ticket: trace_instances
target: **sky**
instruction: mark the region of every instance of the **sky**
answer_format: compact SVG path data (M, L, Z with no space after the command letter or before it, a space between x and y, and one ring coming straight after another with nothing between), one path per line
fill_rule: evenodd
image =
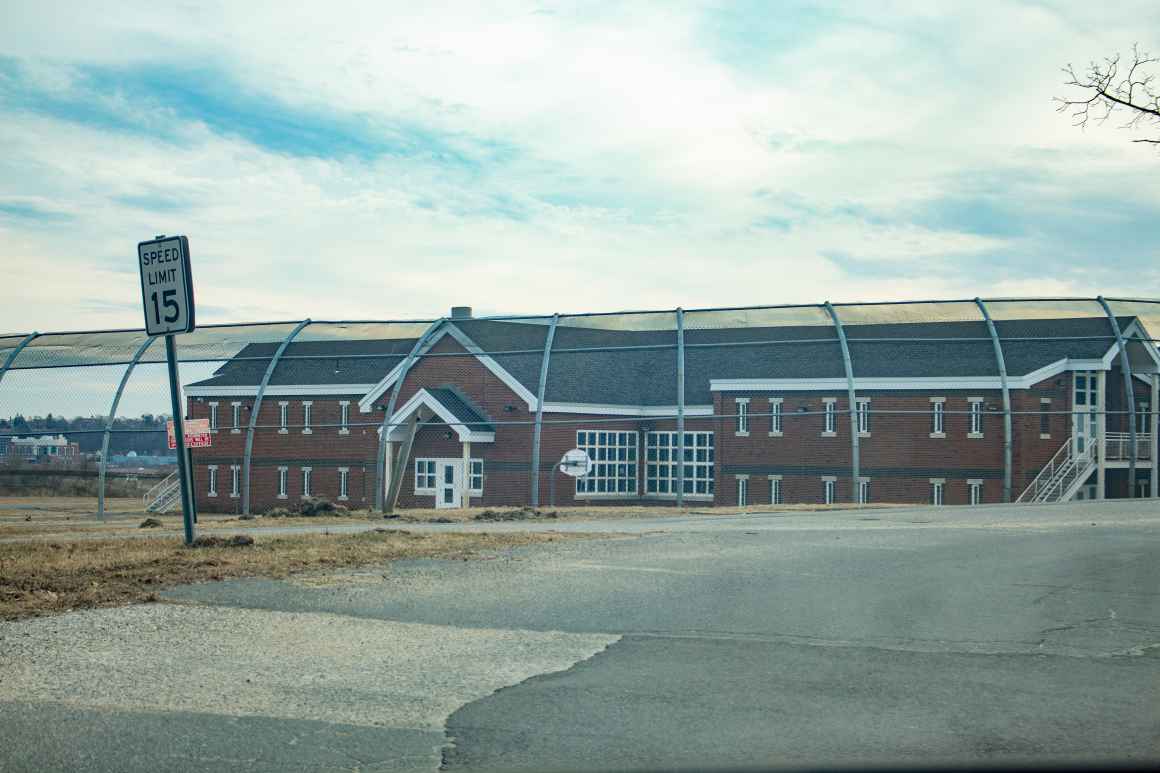
M1160 155L1113 122L1081 131L1056 111L1051 97L1066 95L1061 67L1141 46L1160 51L1160 3L1117 1L1115 14L1093 2L894 2L367 3L61 2L6 0L0 20L0 333L142 326L135 244L156 234L186 234L191 244L199 321L433 318L460 304L486 314L986 296L1160 294Z

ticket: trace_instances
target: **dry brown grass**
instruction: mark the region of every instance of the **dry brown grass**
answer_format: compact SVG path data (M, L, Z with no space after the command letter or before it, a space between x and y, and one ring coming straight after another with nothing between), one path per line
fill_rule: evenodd
M254 545L247 547L186 548L179 539L170 537L39 542L0 544L0 620L52 614L80 608L109 606L156 600L159 589L178 584L254 576L282 577L301 572L380 564L394 560L421 558L468 559L493 551L576 537L561 534L411 533L404 530L378 530L346 535L315 534L280 537L257 537Z

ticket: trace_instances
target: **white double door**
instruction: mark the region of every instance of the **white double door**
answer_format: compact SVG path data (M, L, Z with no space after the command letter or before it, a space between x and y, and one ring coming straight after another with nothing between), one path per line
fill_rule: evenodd
M464 477L462 460L437 459L436 464L436 508L458 508L462 506L462 498Z

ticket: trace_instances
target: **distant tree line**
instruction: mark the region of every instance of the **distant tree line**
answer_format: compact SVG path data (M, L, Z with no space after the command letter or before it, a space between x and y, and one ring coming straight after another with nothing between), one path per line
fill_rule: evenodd
M71 441L78 443L82 453L90 453L100 450L107 419L99 416L67 418L50 413L45 416L26 417L18 413L10 419L0 419L0 435L36 436L43 435L63 435ZM165 431L168 415L145 414L139 417L119 417L114 420L113 427L114 431L110 436L110 454L121 454L134 451L141 455L164 455L169 453Z

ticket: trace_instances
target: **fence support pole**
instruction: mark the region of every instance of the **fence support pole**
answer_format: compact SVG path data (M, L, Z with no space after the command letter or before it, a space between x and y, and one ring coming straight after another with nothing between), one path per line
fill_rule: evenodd
M251 414L244 448L243 469L243 514L250 514L251 503L250 499L251 463L254 433L264 395L277 364L288 346L292 342L302 329L312 322L309 318L298 323L296 327L283 339L268 365L257 390Z
M1135 493L1137 460L1137 433L1136 410L1131 367L1125 341L1118 321L1103 296L1098 296L1097 300L1106 314L1117 342L1124 384L1126 406L1129 423L1129 465L1128 498L1133 498ZM1103 407L1106 412L1107 400L1105 395L1100 396L1104 403Z
M542 419L551 352L553 346L559 315L555 313L551 320L546 337L539 378L535 419L532 443L531 460L531 504L533 508L538 508L540 504L540 468ZM556 473L553 467L553 475Z
M976 297L974 301L983 317L993 344L1000 380L1002 394L1004 423L1004 458L1003 503L1011 502L1012 493L1013 461L1013 433L1011 403L1007 371L1005 363L1005 357L996 328L985 304L981 299Z
M677 433L678 437L677 450L677 485L676 502L678 509L684 505L685 472L684 458L685 444L685 350L684 323L684 311L679 306L676 310L677 349Z
M848 343L841 320L830 302L826 300L824 307L836 328L841 348L847 381L851 437L852 487L851 501L857 504L861 504L859 495L860 473L860 442L858 424L855 383Z
M401 364L399 375L394 384L386 409L380 431L377 458L375 503L377 511L385 513L394 508L394 501L387 501L384 489L385 479L386 447L391 421L403 383L420 351L435 330L442 326L447 318L442 318L432 323L416 342ZM403 460L395 460L394 466L399 467L407 462ZM396 481L391 480L392 487L396 486Z
M98 518L103 521L105 517L106 476L110 439L111 433L121 397L131 375L139 360L155 339L147 337L134 354L123 375L116 390L109 412L103 436L99 473L98 496Z
M9 354L4 363L0 368L0 382L2 382L5 375L15 361L17 357L25 347L42 334L34 332L24 337L21 341Z

